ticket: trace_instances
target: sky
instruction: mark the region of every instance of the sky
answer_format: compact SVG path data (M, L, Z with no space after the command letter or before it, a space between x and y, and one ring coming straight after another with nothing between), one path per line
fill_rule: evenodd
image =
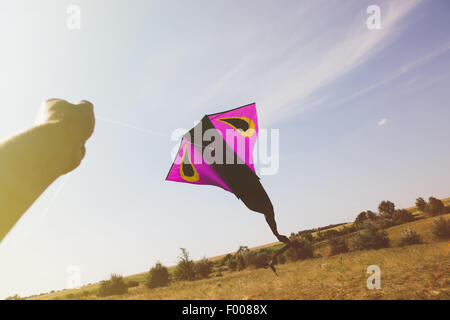
M188 130L205 115L256 102L260 128L279 131L279 169L275 174L261 176L261 180L274 205L280 234L354 220L359 212L369 209L375 211L380 200L391 200L400 208L412 206L418 196L450 197L450 125L450 38L449 1L361 1L142 1L58 1L36 1L0 0L0 139L32 126L42 100L55 97L74 102L85 99L93 102L97 119L95 131L88 143L86 156L78 170L60 178L41 196L0 244L0 299L15 294L24 296L66 288L70 265L79 267L81 284L104 280L112 273L127 275L146 271L159 260L166 265L176 264L180 246L187 249L194 260L234 251L241 245L255 246L275 241L262 215L248 210L234 195L216 187L189 185L164 181L171 164L171 151L179 145L171 136L176 129ZM369 29L367 7L374 4L380 7L380 29ZM80 7L80 29L70 29L67 24L69 5ZM258 173L265 166L256 163Z

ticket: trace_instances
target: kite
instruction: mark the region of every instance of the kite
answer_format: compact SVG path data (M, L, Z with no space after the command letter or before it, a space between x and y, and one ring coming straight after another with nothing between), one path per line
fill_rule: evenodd
M271 230L278 240L288 245L281 251L285 251L290 244L289 238L278 233L273 206L256 173L253 160L253 152L258 134L258 123L256 105L252 103L241 107L218 113L205 115L199 123L182 137L181 143L173 163L165 180L200 185L211 185L219 187L234 194L239 199L251 210L263 214ZM275 273L272 261L269 265Z

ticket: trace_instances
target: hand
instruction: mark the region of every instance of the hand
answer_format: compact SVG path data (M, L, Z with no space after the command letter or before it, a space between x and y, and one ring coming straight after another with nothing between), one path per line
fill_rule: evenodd
M36 125L54 125L57 129L56 137L57 141L55 146L62 149L64 157L64 164L61 169L61 175L69 172L78 167L86 152L85 144L93 132L95 124L95 120L92 103L83 100L76 104L72 104L64 100L58 99L50 99L43 102L38 116L36 120Z

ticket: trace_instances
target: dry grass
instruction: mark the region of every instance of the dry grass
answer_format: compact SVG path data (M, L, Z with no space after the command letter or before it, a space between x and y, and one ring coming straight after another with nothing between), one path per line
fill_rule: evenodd
M435 218L427 218L387 229L393 247L387 249L353 252L330 257L326 256L326 246L322 245L319 249L325 257L284 264L278 267L279 278L267 269L247 270L236 272L223 272L223 276L190 282L175 282L164 288L149 289L142 284L134 288L130 288L126 295L108 297L108 299L277 299L435 299L449 299L450 295L447 274L450 263L449 242L435 242L429 229ZM426 243L405 247L396 247L405 227L409 228L420 234ZM366 272L368 265L378 265L381 269L381 290L368 290L365 282L369 276ZM65 299L69 293L76 294L86 289L93 293L84 299L99 299L93 294L98 284L76 290L70 290L34 297L38 299ZM145 274L139 274L127 278L143 282L145 278ZM448 213L445 218L450 218Z

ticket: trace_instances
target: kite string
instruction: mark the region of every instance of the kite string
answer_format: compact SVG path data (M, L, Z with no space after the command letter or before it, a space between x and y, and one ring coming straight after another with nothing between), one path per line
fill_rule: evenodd
M121 121L114 120L101 116L96 116L96 120L97 119L117 125L144 132L160 136L167 137L167 134L164 134L160 132L153 131L143 128L138 127ZM200 148L210 149L214 150L216 148L208 146L205 146L189 141L189 143L196 146Z
M137 131L145 132L150 134L166 137L168 135L160 132L150 130L132 125L124 122L111 119L101 116L96 116L96 120L97 119L110 123L120 126L126 127L132 129L139 130Z
M70 172L68 173L62 177L62 180L58 187L54 193L47 206L42 212L41 215L41 219L43 219L49 211L52 206L61 192L70 176L71 173Z

